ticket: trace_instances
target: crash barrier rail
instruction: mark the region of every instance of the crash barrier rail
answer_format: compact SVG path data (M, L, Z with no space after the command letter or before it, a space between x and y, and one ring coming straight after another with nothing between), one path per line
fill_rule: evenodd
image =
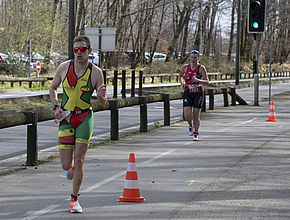
M143 96L118 99L113 98L108 100L108 101L103 107L97 104L97 100L92 101L92 108L94 112L110 110L110 140L119 140L119 109L136 105L140 105L140 132L147 132L148 124L147 103L163 102L164 110L164 126L170 126L170 101L175 100L182 99L182 92L177 93L163 94L160 93ZM40 107L34 107L15 110L4 110L0 111L0 129L22 125L27 125L27 159L26 163L28 166L32 166L36 164L38 160L37 128L37 123L54 119L54 112L50 106L42 106ZM240 104L246 104L236 93L234 87L230 87L226 88L205 88L204 99L207 95L209 99L209 110L214 110L214 94L223 94L225 107L229 105L228 94L230 94L232 98L231 105L236 105L236 101ZM202 107L202 111L206 112L206 101Z
M179 73L169 74L171 73L157 74L143 74L143 71L140 70L138 75L135 70L132 70L130 75L127 74L126 70L114 70L114 75L107 76L107 70L104 70L103 73L105 77L105 83L114 83L114 80L117 79L117 82L125 77L126 81L133 80L138 77L140 82L140 78L143 83L153 83L158 82L163 83L164 81L173 82L178 82L178 77ZM31 88L33 83L39 83L43 84L53 79L53 77L44 77L32 78L4 77L0 77L0 81L3 85L6 82L10 82L10 86L13 88L14 84L18 82L20 87L24 82L29 83L29 88ZM208 73L208 77L210 81L219 80L228 80L235 79L236 75L235 73ZM273 72L271 77L290 77L290 71L281 71L279 72ZM240 79L249 79L254 78L255 73L249 72L240 72ZM265 72L263 73L259 73L259 78L269 78L271 73ZM142 75L140 75L142 71Z

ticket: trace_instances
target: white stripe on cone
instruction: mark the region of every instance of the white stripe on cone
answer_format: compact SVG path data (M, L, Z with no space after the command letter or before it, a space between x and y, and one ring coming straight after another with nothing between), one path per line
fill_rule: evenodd
M137 171L136 166L136 164L134 163L129 162L128 164L127 171Z
M138 189L138 181L136 180L125 180L124 188L131 189Z

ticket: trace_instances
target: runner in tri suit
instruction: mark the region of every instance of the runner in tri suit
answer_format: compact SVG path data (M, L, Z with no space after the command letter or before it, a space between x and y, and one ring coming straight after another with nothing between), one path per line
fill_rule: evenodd
M79 36L74 39L74 59L66 61L60 64L55 73L54 78L49 88L50 98L53 105L53 110L55 110L55 118L60 120L58 132L58 138L60 157L62 167L66 172L67 179L72 180L73 178L73 191L71 195L70 206L72 212L83 212L78 200L80 187L83 179L85 155L92 135L94 125L92 108L91 107L91 96L96 88L98 105L99 104L103 106L106 102L106 88L104 84L103 74L101 69L93 64L89 63L88 58L92 50L90 46L90 39L86 36ZM59 106L57 96L57 89L62 82L63 96L61 106Z
M179 74L179 81L181 85L184 90L183 95L183 99L184 115L189 125L188 130L188 135L193 136L193 140L198 140L199 129L200 125L200 111L203 103L204 97L204 91L202 85L205 84L209 84L206 68L202 65L198 63L199 59L199 52L196 50L192 50L190 57L190 63L183 66ZM185 84L183 81L184 78Z

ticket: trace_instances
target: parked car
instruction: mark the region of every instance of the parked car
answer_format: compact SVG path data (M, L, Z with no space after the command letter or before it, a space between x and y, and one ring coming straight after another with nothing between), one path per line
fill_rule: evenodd
M152 58L152 61L156 61L165 62L166 60L167 55L163 53L155 52ZM148 63L150 57L150 53L146 52L145 53L146 63Z
M3 52L0 52L1 60L2 60L0 64L0 72L2 70L6 70L6 66L7 62L8 54Z
M160 54L162 53L158 54L154 54L153 59L153 61L160 61L165 62L166 60L166 56L168 55L164 54Z
M96 65L99 65L99 53L97 52L92 52L89 56L89 61Z

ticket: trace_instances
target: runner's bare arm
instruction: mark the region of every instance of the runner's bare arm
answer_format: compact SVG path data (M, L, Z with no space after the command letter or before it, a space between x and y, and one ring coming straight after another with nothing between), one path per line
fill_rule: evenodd
M209 81L207 71L205 67L205 66L202 65L201 67L201 71L203 82L201 83L208 85L209 85Z
M66 60L66 62L60 64L57 69L54 76L53 80L50 85L49 92L51 102L53 105L57 105L58 104L57 93L57 89L61 83L63 79L63 74L64 76L66 69L67 71L68 65L69 64Z
M95 85L94 88L96 89L98 105L99 103L102 106L104 106L107 101L106 90L106 85L104 84L104 80L102 70L94 65L93 64L93 68L92 81L96 83L93 84Z
M208 80L207 72L204 66L202 65L201 65L199 70L202 76L202 79L197 79L197 78L193 76L192 78L194 81L195 82L196 82L208 85L209 83L209 78Z
M185 73L187 66L187 64L183 65L183 66L181 70L180 71L178 79L179 78L180 85L181 83L182 88L184 88L185 84L183 83L183 79L182 79Z
M58 105L57 89L61 83L62 82L69 64L69 62L67 61L61 64L60 64L56 71L52 82L51 83L49 90L50 99L52 104L54 105ZM57 119L61 118L64 111L59 107L58 106L55 110L55 118Z

